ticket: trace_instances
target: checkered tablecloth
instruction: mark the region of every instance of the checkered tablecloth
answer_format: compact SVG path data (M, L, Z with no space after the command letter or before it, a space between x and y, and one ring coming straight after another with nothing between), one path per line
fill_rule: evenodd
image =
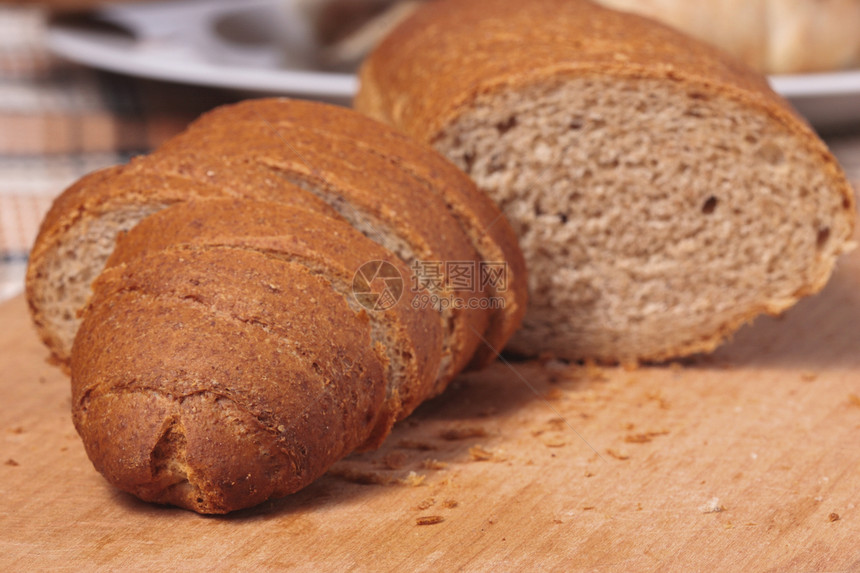
M27 255L42 218L55 196L71 183L89 171L128 160L131 156L146 152L165 139L179 131L198 114L217 105L239 99L241 95L226 91L140 80L92 70L53 57L45 47L47 14L38 8L4 5L0 1L0 301L22 291Z
M94 71L52 57L45 48L46 14L37 8L5 5L0 1L0 301L22 291L27 255L42 217L56 195L84 173L101 167L126 161L133 155L143 153L178 131L200 113L217 105L240 99L240 95L232 92L148 81ZM830 140L831 144L853 181L860 182L860 133Z

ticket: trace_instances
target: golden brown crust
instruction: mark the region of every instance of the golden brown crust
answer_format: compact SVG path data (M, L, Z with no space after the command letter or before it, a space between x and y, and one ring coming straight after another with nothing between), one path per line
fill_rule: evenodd
M132 231L118 240L117 248L107 264L109 268L131 262L147 253L171 247L228 247L253 250L300 261L309 266L324 269L329 278L351 285L356 272L365 262L380 260L388 262L399 270L404 280L409 276L409 269L389 252L372 242L345 223L296 207L283 204L231 199L188 202L160 212L144 220ZM434 310L430 308L415 308L409 299L410 293L404 291L401 301L383 314L384 320L392 320L410 355L401 359L408 362L408 386L397 389L403 412L397 417L404 417L426 398L436 379L441 358L442 332Z
M338 421L343 412L337 405L345 399L326 390L348 388L349 383L326 385L305 360L297 359L279 339L267 335L261 328L212 314L190 302L149 297L124 292L94 306L82 324L72 358L72 377L82 387L76 391L76 424L96 468L116 466L126 469L124 474L103 472L115 485L125 490L148 483L149 476L126 464L123 451L131 446L140 451L141 465L145 457L155 458L151 444L141 448L135 443L119 443L108 433L125 426L140 415L131 405L119 400L108 412L89 412L90 404L107 394L161 393L182 405L187 397L211 393L249 413L267 432L299 443L281 445L282 452L302 447L308 455L299 457L289 476L302 486L319 475L349 441L356 445L356 427L346 434ZM210 459L200 456L218 473L204 472L204 480L222 483L218 475L229 474L237 478L241 468L232 469L231 460L247 453L232 444L215 442ZM184 474L193 485L195 471L202 471L179 452L174 463L189 467L175 473L174 480ZM241 426L235 430L236 442L252 427ZM253 475L259 472L257 465L246 465L244 472ZM190 425L182 432L187 438L190 428L205 434L206 430ZM205 421L214 417L206 414L197 419ZM291 396L287 402L272 397ZM265 460L264 456L252 454L251 458ZM290 424L279 431L279 425ZM306 409L313 407L314 416Z
M359 150L343 140L323 139L320 135L297 128L284 129L268 124L244 122L240 124L207 126L203 123L179 136L147 159L155 169L181 162L189 166L197 178L203 173L216 170L226 157L238 162L251 162L269 167L273 178L284 177L301 185L308 185L339 197L341 214L355 223L355 218L384 243L386 235L394 234L409 250L412 264L422 261L441 262L444 271L449 261L477 264L479 258L439 197L428 192L406 173L376 156ZM489 311L479 308L463 308L450 310L453 317L450 351L452 355L443 385L468 363L487 327ZM457 292L459 296L475 299L485 296L479 291ZM374 174L373 182L368 184L368 173Z
M438 193L484 262L508 262L507 284L504 289L489 294L504 298L503 307L492 313L485 337L487 344L479 347L473 359L473 366L479 368L494 359L521 322L526 309L527 289L526 267L514 231L486 194L482 192L453 165L436 153L429 153L426 147L395 131L377 129L377 123L361 115L339 107L296 101L285 107L278 99L259 99L222 107L204 115L191 126L190 131L221 125L235 127L238 122L257 123L288 134L294 132L311 133L326 146L333 141L338 145L350 146L358 152L370 152L416 178L427 192Z
M250 476L257 482L251 489L266 493L294 491L320 475L329 465L364 442L377 425L390 426L390 421L379 419L386 396L385 360L373 346L367 314L353 312L325 279L315 276L300 264L270 258L255 251L233 249L226 255L216 250L162 250L104 272L95 285L95 294L80 334L88 342L76 344L72 363L74 413L94 465L120 486L156 502L163 494L165 476L154 477L137 466L158 463L157 443L164 440L169 425L186 441L187 478L193 487L181 505L195 509L198 489L217 491L218 495L201 495L205 502L222 509L235 508L236 501L213 502L234 489L198 484L195 475L223 485ZM293 471L269 483L266 456L242 446L249 432L267 435L293 467ZM208 398L229 403L253 423L237 423L218 430L223 439L216 451L195 453L195 444L213 449L210 424L224 425L213 402L188 410L188 399ZM165 397L173 404L138 421L136 407L147 394ZM141 436L117 443L105 434L111 430L121 431L130 423ZM117 452L115 448L135 448L135 464L119 463L130 454ZM111 409L111 414L90 412L92 406ZM305 311L310 302L318 306L313 314ZM86 423L91 414L98 423Z
M761 76L712 48L648 19L606 9L585 0L542 0L525 4L509 0L464 1L442 0L425 5L387 37L361 68L361 87L354 106L396 126L423 141L432 141L436 134L477 94L566 73L585 75L592 73L630 77L658 78L681 82L701 83L714 89L742 93L753 103L792 114L788 105L771 91Z

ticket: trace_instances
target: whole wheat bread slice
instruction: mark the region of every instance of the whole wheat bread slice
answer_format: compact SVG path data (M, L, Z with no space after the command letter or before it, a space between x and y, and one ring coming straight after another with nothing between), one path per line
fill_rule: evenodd
M525 4L511 0L442 0L427 4L389 36L363 66L356 108L435 146L475 180L502 208L517 232L529 267L530 306L523 325L508 348L529 355L547 351L564 358L612 361L658 360L713 349L740 325L761 313L778 313L824 286L839 255L848 248L856 214L853 193L835 160L809 126L752 71L723 54L653 21L605 9L583 0L537 0Z

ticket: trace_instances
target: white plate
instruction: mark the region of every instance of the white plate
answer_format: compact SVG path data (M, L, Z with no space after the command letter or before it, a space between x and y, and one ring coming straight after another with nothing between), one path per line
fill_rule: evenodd
M325 72L316 68L312 59L315 48L309 23L289 2L281 0L186 0L106 6L87 18L75 20L56 20L48 26L47 45L56 54L76 62L97 68L146 78L263 93L321 97L331 99L349 99L358 88L355 74ZM98 23L117 25L119 29L101 28Z
M47 43L56 54L92 67L148 78L263 93L305 96L340 101L348 101L358 88L354 74L325 72L317 68L312 57L316 50L308 22L289 1L281 0L187 0L176 2L116 5L103 8L88 20L90 24L99 21L120 26L132 34L116 30L102 30L72 22L60 20L50 24ZM833 73L770 77L772 85L818 128L825 129L860 123L860 69Z

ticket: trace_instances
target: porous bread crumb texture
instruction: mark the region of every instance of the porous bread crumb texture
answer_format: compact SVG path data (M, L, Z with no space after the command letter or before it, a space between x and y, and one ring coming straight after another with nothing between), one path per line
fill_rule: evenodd
M103 269L106 261L113 251L117 235L132 228L145 217L165 207L163 204L130 205L117 206L96 216L83 219L55 239L56 246L52 249L45 249L43 257L39 259L35 268L31 269L32 278L28 279L28 296L32 307L39 309L37 318L41 323L40 334L50 338L47 342L58 357L68 357L81 320L78 313L84 306L90 294L90 285Z
M434 140L435 147L458 165L495 199L514 227L529 265L529 309L522 327L507 348L531 355L544 350L566 359L590 358L609 362L660 359L713 349L727 334L760 312L777 313L823 286L852 232L853 201L838 191L815 150L764 111L693 85L657 79L588 76L542 80L529 86L480 95Z

